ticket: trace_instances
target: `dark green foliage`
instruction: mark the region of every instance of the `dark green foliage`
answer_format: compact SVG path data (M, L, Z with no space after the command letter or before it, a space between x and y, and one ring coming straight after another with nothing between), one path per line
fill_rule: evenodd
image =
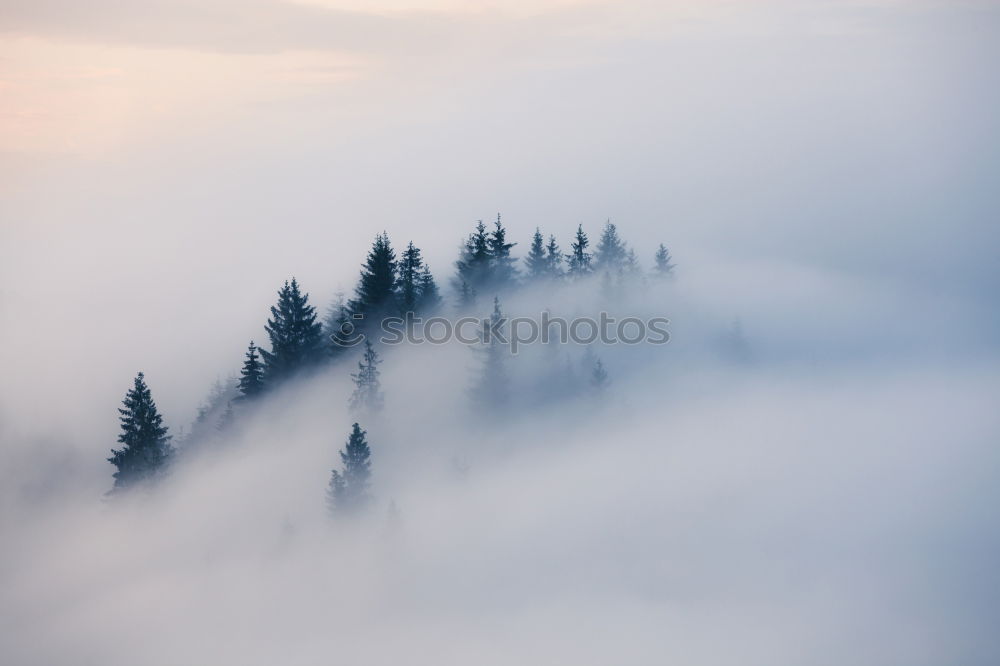
M237 399L246 400L256 397L263 391L264 387L263 379L264 369L259 356L255 343L251 340L246 353L246 357L241 371L241 375L238 386L240 394Z
M398 313L396 298L397 272L397 262L387 234L384 232L376 237L363 265L358 285L355 290L355 297L351 301L349 306L352 316L363 315L363 319L358 319L365 328L377 328L381 319Z
M567 265L567 274L573 278L578 278L583 277L591 273L592 269L592 256L587 250L589 243L587 236L583 230L582 225L579 225L572 244L570 253L566 255Z
M486 412L492 412L496 407L504 405L509 400L509 381L506 370L506 363L509 351L504 343L486 329L480 336L480 346L472 350L482 358L482 365L479 377L471 389L471 396L475 404ZM494 298L494 309L489 321L493 329L503 332L505 320L500 305L499 298Z
M462 248L460 257L455 263L457 271L455 282L456 289L459 293L459 306L467 306L473 303L480 288L488 284L491 277L491 261L489 237L483 222L479 220L475 230L468 238Z
M666 246L661 243L658 248L655 255L654 272L656 276L665 278L669 277L673 277L675 265L671 262L672 258Z
M418 297L417 306L420 313L432 313L440 306L441 298L437 285L432 275L428 264L424 262L419 278Z
M278 303L271 308L271 315L265 327L270 339L271 350L259 349L265 365L265 381L272 385L319 361L323 356L322 326L316 319L315 308L308 303L308 294L301 293L297 281L293 278L290 283L286 282L278 294Z
M366 339L363 357L358 364L358 372L351 375L355 385L355 389L350 399L350 407L354 410L375 413L381 410L384 404L384 397L381 391L378 366L381 362L369 339Z
M536 227L528 253L525 259L528 278L532 280L538 280L548 275L548 262L544 240L539 228Z
M500 214L498 213L494 229L489 236L488 245L490 256L492 273L491 278L491 286L495 289L504 289L514 285L518 276L515 260L511 256L511 248L517 243L507 243L506 238L506 231L502 225Z
M366 431L362 430L358 423L354 423L345 448L339 453L343 467L341 471L333 470L327 493L328 506L332 514L337 515L355 512L365 506L371 500L369 491L371 472L370 449L366 439Z
M411 240L402 254L398 268L398 291L400 310L404 313L417 313L420 297L421 276L423 267L423 262L420 251Z
M593 266L595 270L616 272L623 269L627 261L628 251L626 246L618 234L616 225L609 220L606 224L596 247L593 259Z
M560 278L563 274L562 263L563 259L563 255L558 245L554 236L550 235L548 243L546 247L546 272L549 277L554 278Z
M397 294L399 309L402 313L424 313L436 309L440 303L440 297L437 286L428 266L422 259L420 250L411 241L403 253L398 265Z
M133 387L128 391L123 402L123 408L119 408L121 432L117 441L124 446L120 449L112 449L112 456L107 460L115 466L113 493L155 478L164 472L173 452L167 428L163 423L141 371L135 378Z
M462 248L460 259L455 263L457 271L453 284L459 293L459 306L467 306L473 304L478 293L502 290L514 286L518 276L515 259L511 256L511 248L516 244L507 242L505 229L498 214L494 230L488 233L481 219L477 224L475 231L471 233Z

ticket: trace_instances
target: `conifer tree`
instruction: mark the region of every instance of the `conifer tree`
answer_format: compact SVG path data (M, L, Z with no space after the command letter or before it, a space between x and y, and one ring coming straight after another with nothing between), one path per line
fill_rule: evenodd
M163 423L144 378L144 374L140 371L134 381L133 387L128 391L123 402L123 408L119 408L121 432L117 438L122 449L112 449L112 456L107 460L118 469L114 474L114 485L112 492L128 488L144 481L154 479L165 471L173 451L167 429Z
M566 255L568 268L566 273L573 278L579 278L590 274L592 270L591 262L592 256L587 250L589 243L587 236L583 230L580 224L571 245L571 252Z
M638 256L634 249L629 248L626 254L625 260L621 270L621 272L627 276L634 277L642 277L642 268L639 261Z
M657 277L664 278L673 277L673 272L675 265L671 262L672 258L666 246L660 243L655 255L654 272Z
M474 232L469 235L462 248L460 258L455 262L456 274L454 283L456 289L459 293L459 306L465 306L472 305L480 288L489 283L491 276L491 263L490 238L483 221L479 220Z
M251 340L246 353L246 357L241 371L241 375L238 386L240 394L237 399L245 400L253 398L257 396L263 391L264 387L263 379L264 369L261 363L257 348L253 340Z
M271 308L271 315L265 327L270 339L271 350L259 349L265 365L265 381L272 385L319 361L323 355L322 326L316 319L315 308L308 303L308 294L301 293L297 280L293 278L290 283L286 281L283 287L278 293L278 303Z
M491 411L507 402L509 395L509 381L506 370L506 358L509 352L502 340L492 333L492 331L504 332L505 320L500 305L499 298L494 297L494 311L489 319L489 327L485 327L480 339L480 346L472 350L481 355L482 361L481 372L471 391L472 400L485 411Z
M498 213L494 228L488 239L491 272L489 285L496 289L504 289L511 286L516 282L518 275L515 261L511 256L511 249L516 243L506 243L506 231L501 222L501 217Z
M554 278L562 277L563 273L562 265L563 255L558 245L554 236L550 234L548 243L546 247L546 272L549 277Z
M370 449L366 439L366 431L362 430L358 423L354 423L345 448L339 453L343 467L342 471L332 470L327 496L328 506L332 514L336 515L354 512L364 507L370 500L369 488L371 472Z
M355 298L350 301L350 309L352 316L363 315L362 326L371 329L377 328L382 318L396 313L397 260L387 234L383 232L377 236L362 268L360 279L355 291Z
M322 325L324 345L330 357L335 358L344 353L350 347L341 344L349 335L350 328L346 326L351 320L351 315L348 304L343 293L338 291L328 307Z
M619 271L624 267L627 260L627 249L625 244L619 236L616 225L608 220L603 229L593 257L593 266L596 271Z
M403 252L398 265L398 298L402 313L416 313L419 307L423 262L420 251L411 240Z
M370 340L366 338L363 358L358 364L358 372L351 375L355 385L355 389L350 399L350 406L352 410L376 413L381 410L384 404L384 398L381 389L378 366L382 362L372 345Z
M543 237L539 228L536 227L528 253L525 259L525 263L527 268L527 275L530 280L536 281L549 275L549 264Z
M428 313L433 312L440 306L441 298L437 285L430 270L429 265L425 262L423 265L419 279L418 298L418 310L423 313Z

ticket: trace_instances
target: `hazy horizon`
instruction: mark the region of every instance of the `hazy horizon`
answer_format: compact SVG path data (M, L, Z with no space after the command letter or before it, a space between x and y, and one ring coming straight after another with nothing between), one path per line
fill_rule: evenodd
M397 663L993 664L1000 652L992 627L997 616L998 378L1000 243L1000 4L990 1L735 2L378 0L0 1L0 510L0 661L12 664ZM201 434L158 491L141 498L108 503L120 402L141 370L173 436L190 430L215 381L238 374L249 340L268 347L264 325L282 284L294 276L322 316L337 291L351 296L373 237L386 231L397 253L411 240L421 248L452 315L458 249L480 218L490 225L500 213L521 268L536 226L566 251L579 224L595 244L607 220L614 223L648 275L659 242L671 249L676 276L609 300L597 286L529 287L502 297L509 314L614 312L670 319L671 342L659 348L599 348L612 382L602 396L551 396L537 349L512 362L511 412L484 426L467 409L476 356L460 345L384 349L385 413L370 423L375 504L367 524L339 527L326 516L322 496L354 419L347 405L357 354L280 388L224 437ZM748 354L735 360L726 345L734 321L742 327ZM578 371L591 359L575 347L562 351ZM492 294L481 294L474 314L488 316ZM386 519L389 500L398 505L398 524Z

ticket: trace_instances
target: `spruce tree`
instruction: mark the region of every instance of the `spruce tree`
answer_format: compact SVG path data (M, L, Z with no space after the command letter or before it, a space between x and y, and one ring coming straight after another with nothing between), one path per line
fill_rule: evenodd
M163 423L144 378L144 374L140 371L134 381L133 387L128 391L123 402L123 408L119 408L121 432L118 437L119 444L123 445L121 449L112 449L112 456L107 460L118 469L114 474L114 485L112 492L126 489L144 481L153 479L164 473L173 452L167 428Z
M421 280L423 263L420 250L410 241L403 253L398 264L398 299L402 313L417 313L420 302Z
M508 401L509 393L509 381L505 367L508 354L508 350L502 341L490 332L496 330L503 334L505 321L500 305L499 299L494 297L494 311L489 319L489 327L485 329L480 337L480 346L472 350L482 357L482 366L480 374L471 391L472 400L484 411L491 412Z
M418 311L425 313L432 313L438 308L441 302L441 297L436 283L430 270L429 265L425 262L423 265L419 279L418 298Z
M675 265L671 262L672 258L666 246L660 243L655 255L654 271L656 276L662 278L666 278L673 277L673 272Z
M506 231L501 222L501 217L498 212L494 230L489 234L488 243L491 272L489 286L501 290L514 285L518 276L516 262L511 256L511 248L517 243L507 243L506 238Z
M265 381L272 385L319 361L323 356L322 326L316 319L315 308L308 303L308 294L301 293L297 280L293 278L290 283L286 281L283 287L278 293L278 303L271 308L271 315L265 327L270 339L271 350L259 349L265 365Z
M634 249L629 248L626 254L625 261L620 271L625 275L631 277L642 277L642 268L640 264L638 256Z
M462 248L460 258L455 262L456 272L454 283L456 289L459 293L459 306L469 306L474 302L479 290L490 283L492 276L490 237L482 220L479 220L474 232L469 235Z
M259 357L257 348L253 340L251 340L246 353L246 357L241 371L241 375L238 386L240 394L237 399L245 400L254 398L260 394L264 388L263 377L264 373L264 369Z
M525 259L525 263L527 268L527 277L534 282L548 276L549 272L549 264L543 237L539 228L536 227L528 253Z
M563 256L554 236L550 235L548 243L546 247L546 272L549 277L555 279L563 276L563 272L562 266Z
M364 507L370 500L369 488L371 473L370 449L366 439L366 431L362 430L358 423L354 423L345 448L339 453L343 467L342 471L332 470L327 496L328 506L332 514L336 515L354 512Z
M628 251L625 244L619 236L616 225L608 220L603 230L595 250L593 258L593 266L596 271L619 271L626 265Z
M376 413L381 410L384 404L384 397L381 390L378 366L382 362L372 345L370 340L366 339L362 360L358 364L358 372L351 375L355 385L355 389L350 399L350 409L358 411L364 411L368 413Z
M392 248L387 233L377 235L363 265L358 285L355 291L355 298L350 301L351 315L362 322L363 327L373 331L377 329L383 317L398 313L396 305L397 266L395 253Z
M571 252L566 255L568 268L566 273L573 278L578 278L583 277L591 273L592 269L591 263L592 257L587 250L589 243L587 236L583 230L580 224L571 245Z

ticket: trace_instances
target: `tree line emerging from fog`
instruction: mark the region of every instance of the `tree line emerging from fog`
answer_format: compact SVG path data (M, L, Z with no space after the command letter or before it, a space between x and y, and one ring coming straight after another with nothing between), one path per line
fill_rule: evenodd
M229 390L218 381L207 406L201 407L196 424L204 423L210 413L216 413L215 431L228 431L240 414L267 399L267 395L291 379L343 361L357 351L342 341L345 330L365 336L356 372L350 373L354 386L348 408L360 420L377 421L384 405L379 366L383 361L372 341L383 318L428 316L450 307L457 312L473 312L486 294L494 301L489 323L502 326L504 319L500 298L522 287L591 280L610 298L630 282L646 278L636 252L623 241L615 224L607 221L594 248L580 224L566 253L551 235L546 239L537 227L521 265L511 253L513 246L499 215L490 230L481 220L462 244L451 281L452 303L447 304L421 251L411 240L398 257L386 232L377 235L368 253L352 298L338 294L322 321L295 277L283 284L265 325L269 349L250 341L238 379ZM112 495L153 483L164 476L178 454L142 373L138 373L119 410L121 433L108 461L115 467ZM332 470L326 497L332 515L353 513L370 503L371 453L366 431L355 421L340 455L340 468ZM509 352L495 336L483 335L475 351L480 359L480 368L468 392L471 407L501 406L508 401L510 389L505 365ZM610 383L606 367L587 350L587 389L600 394ZM663 281L673 277L674 265L668 250L662 243L651 254L653 261L650 277ZM570 370L565 379L570 384L583 384Z

